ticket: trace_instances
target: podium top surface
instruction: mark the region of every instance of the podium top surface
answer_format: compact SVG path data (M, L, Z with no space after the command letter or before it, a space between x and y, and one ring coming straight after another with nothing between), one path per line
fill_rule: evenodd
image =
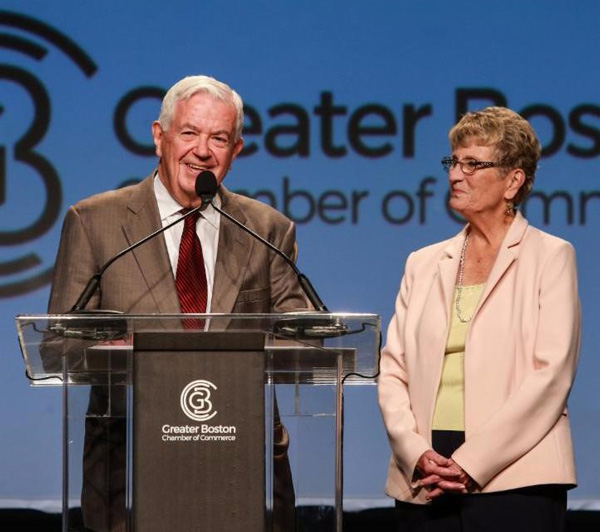
M269 372L297 372L299 379L309 381L317 375L325 382L329 378L346 377L346 382L364 382L363 378L355 379L354 374L373 376L377 372L380 344L380 317L374 314L305 312L277 314L152 314L137 315L93 312L61 315L19 315L15 317L20 347L26 367L26 374L32 385L91 384L100 382L108 374L121 374L125 383L131 367L129 359L133 353L135 333L148 332L158 333L167 338L177 338L185 334L195 336L201 346L218 332L233 337L242 333L260 333L264 339L264 349L270 363L266 364ZM339 368L326 360L332 360L332 355L340 358Z

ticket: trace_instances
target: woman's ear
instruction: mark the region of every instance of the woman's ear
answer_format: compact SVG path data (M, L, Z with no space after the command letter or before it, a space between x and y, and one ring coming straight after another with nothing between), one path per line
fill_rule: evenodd
M505 194L505 200L512 200L516 195L525 182L526 177L525 173L522 169L518 168L510 171L508 176L506 189Z

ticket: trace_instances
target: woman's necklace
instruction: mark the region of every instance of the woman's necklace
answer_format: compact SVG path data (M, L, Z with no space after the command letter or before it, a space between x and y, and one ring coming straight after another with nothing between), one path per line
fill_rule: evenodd
M463 286L464 266L466 250L467 245L469 238L469 233L467 233L462 247L460 259L458 276L457 291L455 305L457 316L461 323L469 323L474 315L472 314L467 318L464 317L460 306L460 302L462 294Z

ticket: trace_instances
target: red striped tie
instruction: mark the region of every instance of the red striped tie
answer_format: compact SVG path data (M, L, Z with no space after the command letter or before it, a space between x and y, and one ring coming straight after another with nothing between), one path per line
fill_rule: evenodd
M200 215L198 211L184 219L184 227L180 245L176 276L176 286L182 313L205 313L207 304L207 283L202 250L200 241L196 233L196 223ZM183 320L183 326L187 329L204 329L204 320ZM183 209L182 214L188 213L190 209Z

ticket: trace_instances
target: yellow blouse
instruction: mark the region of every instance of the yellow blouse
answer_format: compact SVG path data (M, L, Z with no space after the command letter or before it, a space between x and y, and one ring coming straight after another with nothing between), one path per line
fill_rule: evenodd
M459 320L456 310L456 303L457 289L455 289L451 310L451 319L444 360L441 380L436 402L432 426L432 430L464 431L464 358L466 337L470 323L464 323ZM472 316L481 296L485 284L463 286L460 304L462 318L468 318Z

